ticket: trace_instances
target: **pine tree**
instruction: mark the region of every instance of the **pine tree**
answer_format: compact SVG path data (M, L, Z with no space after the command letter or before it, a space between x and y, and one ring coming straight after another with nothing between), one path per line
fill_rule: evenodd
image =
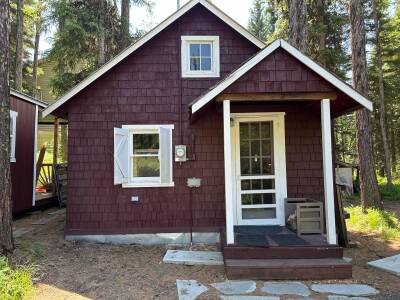
M362 108L356 112L357 140L357 146L359 155L360 183L360 198L363 209L370 207L382 208L382 204L377 182L375 170L375 164L372 146L371 113L366 108ZM362 0L350 0L349 7L349 18L351 27L352 72L353 70L353 87L364 95L368 95L368 85L366 51L366 37L364 19L364 9Z
M9 0L0 0L0 49L2 49L0 52L0 254L9 254L14 248L12 232L12 219L11 196L10 161L10 155L9 151L10 139L10 109L8 77L9 73Z

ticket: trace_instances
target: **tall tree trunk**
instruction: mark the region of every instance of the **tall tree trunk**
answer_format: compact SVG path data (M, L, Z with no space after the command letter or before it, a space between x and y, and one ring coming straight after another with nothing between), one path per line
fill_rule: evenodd
M372 147L371 122L371 114L365 107L356 112L357 142L359 158L360 178L360 196L362 208L373 207L382 208L382 204L377 182L375 168L375 164ZM349 16L351 32L352 65L353 81L353 87L362 94L368 95L368 81L366 55L366 41L364 19L364 9L362 0L350 0L349 7Z
M130 44L130 0L121 0L121 47L124 48L128 47Z
M32 80L32 94L35 98L36 95L37 87L37 82L38 62L38 56L40 39L41 31L42 30L41 21L37 21L35 24L35 30L34 49L33 61Z
M395 172L396 172L397 159L396 150L396 143L397 141L394 128L392 128L391 133L391 153L392 167L392 171Z
M16 50L15 73L15 89L19 91L22 91L22 84L23 62L23 45L24 17L23 10L24 4L24 0L17 0L17 24L16 35L17 33L16 42Z
M307 5L306 0L288 0L289 16L289 42L303 53L307 53L308 49L307 45L308 39L307 14Z
M11 252L14 248L12 232L11 180L10 176L10 113L9 88L9 0L0 0L0 49L2 49L0 52L0 253L7 254Z
M316 19L318 26L319 24L320 31L318 34L318 45L319 51L318 60L321 64L325 66L326 64L326 59L324 51L325 50L326 42L326 23L325 13L326 9L325 4L325 0L315 0L315 4L317 8L317 14Z
M378 74L379 96L380 113L379 118L379 122L384 153L384 164L386 173L387 181L387 186L390 190L393 188L392 175L391 171L390 156L389 145L387 136L386 121L385 101L384 88L383 74L382 63L382 53L380 37L380 21L378 17L378 0L373 0L373 16L375 28L375 36L376 58L376 62Z
M105 41L105 0L100 0L99 3L99 10L98 23L99 27L98 48L98 66L104 65L105 61L105 46L106 48Z

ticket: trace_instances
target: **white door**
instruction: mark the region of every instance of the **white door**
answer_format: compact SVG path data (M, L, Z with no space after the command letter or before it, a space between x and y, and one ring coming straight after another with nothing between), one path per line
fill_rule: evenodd
M234 118L234 151L236 159L235 165L236 189L237 225L284 225L284 199L287 195L286 178L285 146L284 127L284 113L266 113L262 114L237 114Z

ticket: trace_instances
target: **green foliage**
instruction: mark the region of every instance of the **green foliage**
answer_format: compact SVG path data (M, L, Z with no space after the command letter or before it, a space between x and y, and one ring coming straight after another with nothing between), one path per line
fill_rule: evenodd
M363 212L360 206L351 206L344 209L350 214L350 218L347 222L348 230L366 233L372 233L385 240L395 238L400 238L400 222L394 213L388 211L370 208L367 209L366 213Z
M32 281L32 276L34 271L32 267L24 267L20 266L15 268L11 268L6 257L0 256L0 299L5 300L14 300L25 299L30 296L34 293L34 289Z
M380 192L384 200L393 201L400 201L400 179L394 179L393 182L393 188L389 189L386 184L387 184L387 178L378 176L378 181Z
M248 30L254 35L260 39L266 41L274 33L275 29L275 25L277 21L277 11L274 3L269 3L269 1L263 0L254 0L250 12L250 16L248 24Z

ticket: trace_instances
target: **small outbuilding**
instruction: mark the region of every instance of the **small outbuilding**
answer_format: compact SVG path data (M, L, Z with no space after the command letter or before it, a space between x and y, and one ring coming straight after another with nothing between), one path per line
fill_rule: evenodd
M10 90L10 163L12 187L12 211L14 216L28 210L35 206L36 164L37 132L38 112L47 107L47 104L37 99L14 90Z

